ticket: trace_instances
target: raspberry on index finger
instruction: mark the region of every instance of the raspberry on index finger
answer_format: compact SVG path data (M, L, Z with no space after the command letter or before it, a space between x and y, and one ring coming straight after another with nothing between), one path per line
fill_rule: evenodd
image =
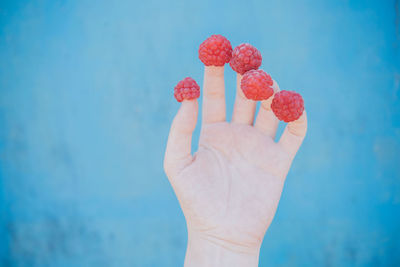
M294 91L289 91L283 90L275 94L271 104L271 108L275 115L278 119L285 122L289 122L297 120L303 114L304 108L304 101L301 95Z

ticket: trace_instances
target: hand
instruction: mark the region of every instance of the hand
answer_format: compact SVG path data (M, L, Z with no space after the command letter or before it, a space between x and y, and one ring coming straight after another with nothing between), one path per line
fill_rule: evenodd
M198 100L184 101L172 124L167 146L164 163L165 171L180 203L186 219L188 231L188 247L184 266L257 266L259 250L264 236L274 216L281 194L285 178L290 168L292 161L304 138L307 127L306 112L298 120L288 124L279 142L274 142L278 121L270 108L272 97L263 102L254 124L256 102L246 99L240 89L241 75L237 75L237 94L231 123L226 121L224 86L224 67L205 67L203 91L203 119L198 151L192 157L191 150L191 138L197 122ZM279 90L278 84L274 81L274 92Z

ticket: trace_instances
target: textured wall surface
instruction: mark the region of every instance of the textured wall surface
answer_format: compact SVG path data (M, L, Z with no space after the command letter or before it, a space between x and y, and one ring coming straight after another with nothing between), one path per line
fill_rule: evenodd
M264 58L263 67L279 82L281 89L297 90L304 95L309 119L308 135L289 173L279 208L261 249L260 266L400 266L400 28L399 1L357 1L343 0L321 1L257 1L219 2L210 0L196 1L53 1L0 1L0 266L182 266L186 244L186 229L183 215L162 169L163 154L170 123L179 106L172 97L173 85L187 74L202 82L202 64L197 58L197 47L211 33L225 34L235 46L243 42L250 42L260 49ZM227 66L226 75L228 114L232 112L235 75Z

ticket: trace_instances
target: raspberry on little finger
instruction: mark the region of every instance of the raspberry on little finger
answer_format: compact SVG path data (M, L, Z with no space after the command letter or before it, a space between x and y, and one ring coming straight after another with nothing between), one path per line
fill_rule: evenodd
M282 121L287 122L291 122L297 120L303 114L304 108L304 103L303 99L300 94L294 91L290 91L282 90L274 95L274 97L272 101L271 108L277 118Z

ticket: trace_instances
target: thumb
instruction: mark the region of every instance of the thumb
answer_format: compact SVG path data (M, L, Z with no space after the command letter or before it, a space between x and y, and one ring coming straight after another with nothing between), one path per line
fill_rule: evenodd
M180 108L172 123L168 139L164 161L164 169L169 179L176 176L182 169L192 162L191 147L192 134L196 126L198 111L198 100L184 100L182 103Z

